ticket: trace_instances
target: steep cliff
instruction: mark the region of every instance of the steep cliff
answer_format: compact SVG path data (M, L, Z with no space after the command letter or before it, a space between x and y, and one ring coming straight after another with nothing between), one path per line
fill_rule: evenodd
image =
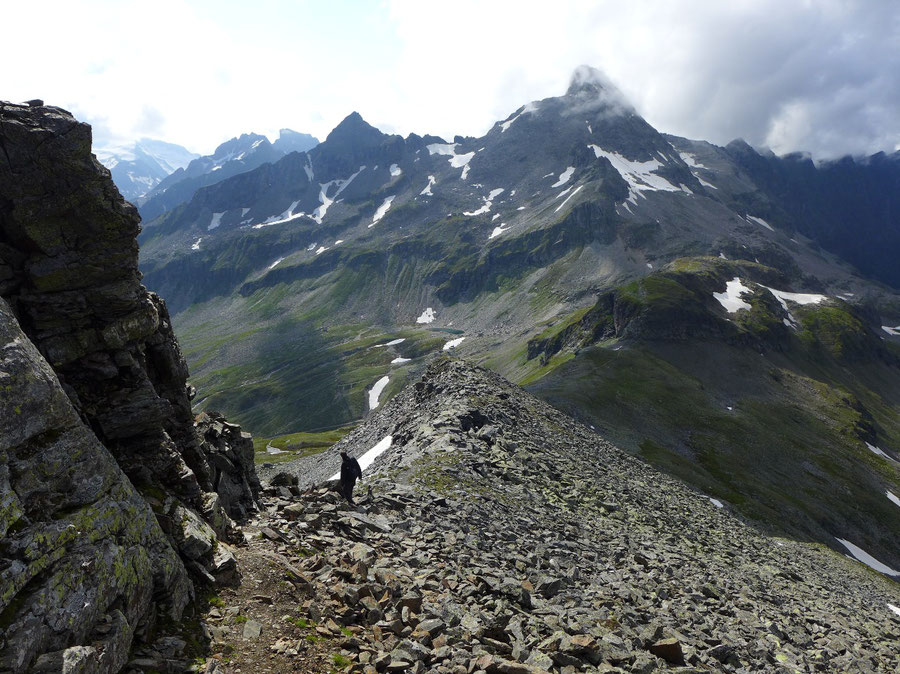
M24 671L37 656L47 671L62 671L61 660L115 672L124 665L132 638L160 616L178 617L192 594L186 570L166 538L148 506L118 468L112 456L78 416L52 370L18 326L5 300L0 301L0 443L0 671ZM66 654L61 651L79 645Z
M7 641L0 645L0 669L26 667L36 654L84 643L108 607L89 595L105 583L118 583L107 604L123 615L126 627L111 627L120 637L116 651L126 655L136 625L165 607L176 617L190 597L186 568L197 579L213 581L234 566L227 547L216 542L235 535L234 521L254 510L259 487L255 473L249 436L234 425L207 419L198 433L191 410L187 368L172 331L165 303L142 286L137 266L139 218L135 209L120 197L107 172L91 154L91 127L76 121L68 112L36 102L25 106L0 103L0 294L9 304L0 317L6 344L2 364L1 471L8 472L12 491L4 489L3 539L0 545L0 609ZM85 546L85 555L101 557L109 570L64 571L78 560L78 546ZM30 614L41 615L49 636L36 638L29 621ZM102 648L101 671L113 671L123 663ZM86 606L64 620L50 619L73 601ZM84 515L67 530L73 509ZM75 586L53 584L57 573ZM45 379L44 391L27 387ZM72 591L81 582L87 595ZM103 513L116 513L110 522L102 519ZM53 568L51 558L67 565ZM157 520L150 520L148 502ZM126 505L109 506L109 499Z

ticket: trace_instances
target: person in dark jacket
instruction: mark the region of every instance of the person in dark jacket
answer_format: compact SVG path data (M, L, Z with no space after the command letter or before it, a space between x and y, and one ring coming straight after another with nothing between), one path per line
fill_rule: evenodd
M356 458L350 456L344 451L341 452L342 463L340 471L339 491L346 499L350 505L353 505L352 493L357 479L362 479L362 473L361 468Z

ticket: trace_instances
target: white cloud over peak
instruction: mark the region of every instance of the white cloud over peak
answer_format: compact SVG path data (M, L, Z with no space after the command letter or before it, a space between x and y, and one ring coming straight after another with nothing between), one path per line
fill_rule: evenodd
M283 126L323 137L353 109L385 132L479 135L528 101L563 94L574 67L586 63L602 69L642 115L661 131L724 143L736 137L783 152L805 149L820 157L900 147L900 4L857 0L826 0L786 3L781 0L650 0L638 3L580 0L551 4L529 0L426 2L411 0L304 2L261 0L252 4L220 0L161 0L151 6L135 0L44 1L39 45L32 31L6 31L3 42L7 52L29 54L4 67L2 97L13 101L40 97L95 123L97 134L119 139L154 136L206 153L231 136L254 130L274 137ZM19 2L4 9L6 26L28 26L34 22L34 9Z

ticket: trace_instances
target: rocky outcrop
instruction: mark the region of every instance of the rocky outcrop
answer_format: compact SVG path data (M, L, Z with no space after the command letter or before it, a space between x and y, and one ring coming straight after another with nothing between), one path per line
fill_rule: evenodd
M177 618L193 593L185 568L162 532L150 508L125 477L108 451L78 416L52 369L19 328L6 302L0 299L0 534L0 671L23 672L36 660L39 671L117 671L126 663L133 636L143 634L159 617Z
M174 336L165 302L140 284L136 238L140 228L137 211L120 197L107 172L91 155L91 130L65 111L35 102L31 105L0 104L0 296L8 302L3 329L24 332L14 344L32 342L60 383L82 424L82 440L64 443L71 457L82 457L98 440L124 473L77 471L75 458L54 468L53 457L22 449L15 475L59 476L41 486L23 487L20 507L66 523L57 510L83 509L112 489L117 500L132 499L127 509L100 505L96 518L115 511L112 521L94 523L95 514L74 524L78 541L113 570L110 583L124 573L131 589L112 590L129 629L114 625L126 653L136 624L167 604L177 616L189 596L184 587L185 563L196 579L214 580L234 565L219 550L216 539L236 534L233 518L242 518L255 508L258 487L247 435L231 424L227 434L201 436L195 428L185 362ZM48 618L74 599L63 589L42 599L29 587L5 578L0 587L0 607L6 620L18 624L33 611ZM4 361L4 401L20 402L32 377L21 358ZM58 636L37 641L34 652L14 652L26 662L52 645L81 643L93 621L72 619L71 638L63 639L63 623L50 622ZM72 422L47 409L39 433L41 443L54 443ZM135 508L150 512L135 495L134 488L151 504L159 524L147 530ZM50 544L55 558L74 559L72 542ZM9 539L2 557L14 568L20 556ZM43 541L48 535L37 523L29 530L34 541ZM94 607L97 619L106 608L86 594L81 601ZM104 573L92 572L96 591L102 593ZM36 571L40 583L51 582L45 571ZM182 561L163 545L163 533ZM112 672L115 668L104 660L99 669ZM175 594L162 591L166 588L183 588ZM12 433L14 417L6 419ZM68 504L84 488L87 492Z
M900 633L899 585L821 546L768 537L733 516L726 505L715 502L629 456L583 426L489 372L463 362L443 359L432 364L421 381L405 390L328 452L279 467L297 473L299 485L283 478L266 490L267 504L254 545L275 547L315 638L332 639L330 650L366 674L388 671L452 673L705 672L897 671ZM389 437L392 443L364 474L355 508L318 482L336 472L342 449L359 456ZM285 672L307 651L305 634L287 624L263 625L264 648ZM221 646L241 627L220 614L212 620Z

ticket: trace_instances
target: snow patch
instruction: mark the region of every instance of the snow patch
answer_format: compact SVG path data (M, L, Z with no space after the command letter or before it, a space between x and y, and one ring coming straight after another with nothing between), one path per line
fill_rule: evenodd
M406 338L398 338L393 340L386 343L376 345L372 348L380 348L384 347L397 345L404 342Z
M451 144L436 144L430 144L426 147L430 155L435 155L433 154L455 156L455 143Z
M896 495L889 491L884 492L889 500L890 500L897 505L900 506L900 499Z
M252 226L254 229L258 229L269 226L285 223L300 217L305 216L305 213L299 213L295 214L294 210L299 203L299 200L295 200L282 214L276 216L272 216L268 218L263 222Z
M200 249L200 244L202 240L202 237L200 237L192 244L191 249L196 251Z
M797 327L797 320L790 311L787 304L788 301L803 305L810 304L817 304L827 299L824 295L804 293L793 293L774 289L766 286L762 286L771 292L779 302L789 317L782 321L790 327Z
M396 195L386 198L376 211L373 217L372 223L367 226L369 227L374 226L386 213L390 207L392 202Z
M285 258L283 257L279 257L281 258L276 259L273 263L268 266L267 270L271 270L272 269L282 262Z
M751 305L740 298L743 293L749 293L750 289L743 285L739 277L735 277L733 280L726 283L726 290L722 293L713 293L713 297L725 308L728 313L733 313L741 309L751 309Z
M900 326L893 327L887 326L881 326L884 331L893 336L900 336Z
M372 410L376 409L379 405L379 397L382 392L389 382L389 376L384 376L378 380L368 392L368 399L369 409Z
M450 163L452 167L458 168L467 166L468 163L475 154L475 152L471 152L464 154L460 155L456 155L450 159Z
M877 455L881 456L891 461L893 461L892 457L891 457L886 453L878 447L873 445L866 441L865 443L868 449Z
M432 323L435 319L435 313L432 307L427 307L423 312L416 320L416 323L423 324Z
M762 226L771 231L775 231L764 219L754 216L747 215L745 216L748 221L754 222Z
M222 218L225 212L220 212L218 213L213 213L210 224L208 226L208 232L216 228L220 225L221 218Z
M311 183L315 175L314 174L312 166L311 159L307 154L307 162L305 166L304 164L304 169L306 173L308 179Z
M899 616L900 616L900 607L895 606L891 604L887 604L888 609Z
M553 188L559 187L565 184L572 176L575 170L575 167L569 166L565 171L561 173L556 183L550 186Z
M422 195L433 196L431 189L436 183L435 176L429 174L428 179L428 185L419 193Z
M623 179L628 183L630 194L628 200L635 204L637 196L644 191L678 191L681 189L653 172L662 166L659 160L653 159L646 162L641 162L628 159L618 153L606 151L594 144L589 144L588 147L593 150L597 158L606 158L620 174Z
M718 508L724 508L724 504L719 500L711 497L705 497L715 506Z
M312 218L320 225L328 209L342 192L367 166L363 165L346 180L340 179L333 180L326 183L320 183L320 189L319 200L321 205L313 212ZM338 187L333 197L328 198L327 193L332 186Z
M695 177L702 186L709 188L718 190L718 188L714 185L704 180L698 176L695 175Z
M271 445L272 444L267 444L266 449L267 454L272 455L276 455L280 454L287 453L287 451L278 448Z
M573 190L570 195L556 208L554 212L557 212L563 208L567 202L579 192L583 188L583 184Z
M787 302L790 301L801 305L810 304L817 304L828 299L826 296L817 294L807 293L793 293L779 290L766 286L761 286L771 292L779 302L787 314L788 318L782 320L786 326L796 328L798 324L796 319L789 309Z
M825 295L810 293L795 293L777 290L766 286L762 286L769 290L776 298L793 302L801 305L812 304L817 304L829 299Z
M850 553L854 558L879 572L892 576L896 576L900 575L900 571L891 568L873 557L863 549L844 539L837 538L835 539L851 552Z
M401 175L402 173L402 169L397 165L399 164L392 164L390 167L390 175L393 177L397 177Z
M497 188L490 191L489 195L487 197L483 197L484 203L479 209L471 212L463 212L463 215L470 216L477 216L489 212L493 204L493 200L503 192L505 191L505 188Z
M683 162L692 168L708 169L709 168L700 163L696 160L696 156L692 154L684 152L678 152L679 155Z
M466 337L461 337L454 339L447 342L443 345L443 350L446 351L456 347L464 341Z
M492 239L504 233L508 228L505 227L505 223L501 223L499 226L495 227L489 236L489 239Z
M391 364L401 364L407 362L408 362L412 359L409 358L399 357L392 359Z
M646 264L647 268L651 269L652 271L653 267L652 263L648 262Z
M467 167L469 162L475 154L475 151L462 154L456 154L456 143L450 144L429 144L427 147L430 155L438 154L439 155L449 156L449 162L452 167L457 168ZM467 170L464 170L463 174L467 174Z
M344 240L340 239L338 240L336 240L334 244L336 246L344 242Z
M529 102L523 107L522 111L517 114L513 117L504 122L500 123L501 133L503 133L517 120L524 115L533 112L538 108L535 102Z
M357 459L361 470L364 471L371 466L375 459L392 446L392 436L388 435ZM337 472L328 479L333 480L338 480L341 474Z
M318 255L327 250L329 248L325 246L320 246L317 250L316 248L315 254Z

